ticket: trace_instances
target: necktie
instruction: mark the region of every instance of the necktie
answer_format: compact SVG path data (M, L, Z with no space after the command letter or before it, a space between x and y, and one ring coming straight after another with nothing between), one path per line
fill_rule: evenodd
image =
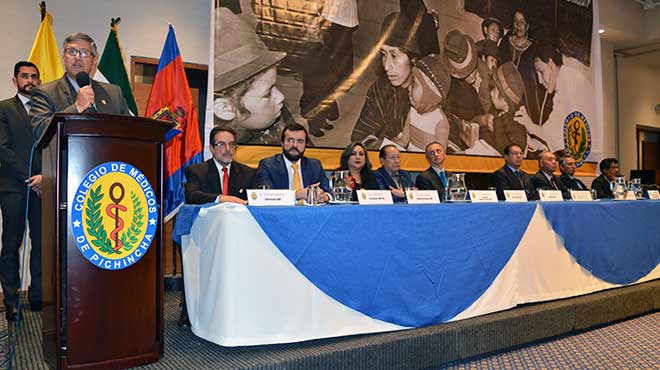
M397 188L399 189L403 189L402 185L400 181L400 177L398 172L396 172L392 174L393 179Z
M224 195L228 195L229 180L228 171L226 167L223 167L222 169L223 173L222 186L222 194Z
M302 189L301 184L300 172L299 172L298 168L299 164L297 163L292 163L291 165L293 172L293 190L297 192ZM298 203L302 203L302 200L298 200Z
M31 100L28 100L24 105L25 108L28 114L29 114L29 112L31 108L32 103Z
M579 190L583 190L587 188L586 187L579 179L575 179L575 181Z
M522 177L522 173L521 175L520 171L514 171L515 174L522 186L526 193L528 190L526 186L525 182Z
M553 175L550 179L550 182L554 190L558 190L558 188L554 177Z
M447 187L447 180L446 175L444 170L440 170L442 171L439 171L439 175L443 189Z

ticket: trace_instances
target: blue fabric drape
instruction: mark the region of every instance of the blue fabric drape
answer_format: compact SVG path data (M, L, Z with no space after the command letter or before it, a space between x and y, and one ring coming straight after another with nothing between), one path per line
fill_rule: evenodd
M467 308L482 295L511 257L527 227L535 208L535 203L446 204L439 206L417 205L368 206L276 207L248 207L260 226L279 249L307 279L335 300L371 317L403 326L418 327L447 321Z
M554 231L563 238L565 247L580 265L597 277L609 283L622 284L633 283L646 275L660 263L660 202L646 201L602 201L597 203L585 202L543 203L542 208Z

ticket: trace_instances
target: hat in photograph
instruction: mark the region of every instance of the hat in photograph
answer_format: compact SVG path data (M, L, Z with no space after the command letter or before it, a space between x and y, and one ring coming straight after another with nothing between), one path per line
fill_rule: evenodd
M431 54L415 62L415 66L420 70L431 84L431 88L438 90L433 93L439 94L444 99L446 99L449 91L451 79L446 66L438 55L435 54Z
M279 62L286 56L286 52L270 51L249 24L243 21L240 17L224 7L215 8L215 18L216 26L215 30L214 63L214 91L221 91L238 83L246 80L269 68Z
M524 83L521 75L516 66L511 62L506 62L497 69L493 75L493 77L496 87L507 102L510 109L515 109L521 102L524 92Z
M478 56L491 56L495 58L500 61L499 49L496 42L488 39L484 39L477 42L476 44Z
M398 12L393 12L386 16L381 27L380 39L384 40L383 44L390 46L397 47L409 53L417 55L420 53L419 42L414 29L413 31L413 23L405 16Z
M455 78L464 79L473 72L477 65L477 52L475 44L472 38L458 30L452 30L446 34L444 45L444 57L446 62L450 69L451 73Z

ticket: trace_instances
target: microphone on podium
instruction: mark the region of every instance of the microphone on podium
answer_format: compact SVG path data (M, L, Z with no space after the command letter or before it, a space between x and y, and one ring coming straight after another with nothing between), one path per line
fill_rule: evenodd
M91 81L90 77L88 73L84 71L82 71L76 74L76 81L79 87L81 88L90 85ZM92 104L84 111L86 112L95 113L96 111L94 104Z

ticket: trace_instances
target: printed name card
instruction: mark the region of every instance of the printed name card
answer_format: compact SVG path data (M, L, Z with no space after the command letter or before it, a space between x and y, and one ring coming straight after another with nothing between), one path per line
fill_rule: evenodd
M360 190L358 196L358 200L360 205L376 205L393 204L392 193L388 190Z
M410 190L406 191L407 204L439 204L440 202L439 195L437 191L433 190Z
M488 202L499 202L495 190L470 190L469 193L471 202L475 203Z
M625 200L636 200L636 199L634 191L630 190L629 189L626 193Z
M656 190L648 190L648 193L649 199L654 200L660 200L660 191Z
M252 206L291 206L295 205L295 190L279 189L247 189L248 197L248 204Z
M504 193L506 202L527 202L527 198L526 194L524 190L504 190Z
M541 202L563 201L563 199L561 191L557 190L539 190L539 194Z
M570 190L571 198L574 201L593 201L592 196L590 191L582 190Z

